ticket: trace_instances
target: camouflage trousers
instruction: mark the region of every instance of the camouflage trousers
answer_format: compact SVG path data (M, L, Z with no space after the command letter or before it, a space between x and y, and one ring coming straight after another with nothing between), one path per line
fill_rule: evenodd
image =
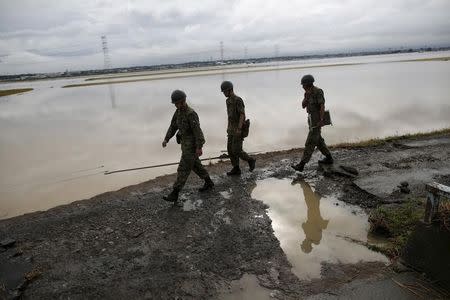
M325 156L330 156L331 154L325 143L324 139L321 135L321 128L312 128L314 129L310 130L305 143L305 148L303 153L302 162L307 163L310 159L316 147L318 148L321 153Z
M182 151L182 155L177 169L177 178L173 186L173 189L181 190L184 186L192 170L196 174L203 179L204 179L210 176L202 164L199 158L195 152L195 148L191 149Z
M242 149L243 147L243 138L240 136L232 135L228 135L227 146L227 151L231 161L233 167L239 167L239 159L241 159L245 161L247 161L251 160L251 157Z

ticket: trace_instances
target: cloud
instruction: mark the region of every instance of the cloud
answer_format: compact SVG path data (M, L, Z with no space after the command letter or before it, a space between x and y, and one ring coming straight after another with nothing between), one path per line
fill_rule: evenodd
M153 64L199 60L216 59L220 57L219 42L223 40L226 58L243 57L247 47L249 56L273 55L275 44L279 47L281 56L319 51L340 51L350 49L380 48L405 46L448 45L450 41L450 20L448 16L450 2L446 0L406 0L384 1L367 0L319 1L308 0L286 1L269 0L213 1L208 0L188 2L176 0L170 1L153 0L149 1L93 1L19 0L0 2L0 37L1 73L39 72L60 71L67 69L101 68L103 60L100 37L106 34L113 66Z

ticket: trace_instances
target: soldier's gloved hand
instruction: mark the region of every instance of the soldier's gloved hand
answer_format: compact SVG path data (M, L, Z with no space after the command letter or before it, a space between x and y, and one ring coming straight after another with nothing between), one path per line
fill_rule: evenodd
M324 122L323 119L319 121L317 126L319 127L319 128L324 126Z
M162 143L162 147L165 148L167 146L167 142L165 139Z
M202 154L202 148L197 148L196 150L196 154L199 158Z

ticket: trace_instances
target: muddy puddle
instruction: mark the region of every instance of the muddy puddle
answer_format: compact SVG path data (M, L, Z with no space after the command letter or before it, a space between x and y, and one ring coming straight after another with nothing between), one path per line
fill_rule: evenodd
M260 200L269 205L268 214L272 221L272 226L281 246L292 266L292 271L300 280L308 280L321 277L321 266L322 262L337 263L357 263L361 261L379 261L387 263L388 259L383 255L373 251L354 241L371 242L368 236L369 225L367 216L362 209L356 206L349 205L332 197L322 197L314 191L313 186L303 180L297 180L269 178L257 182L257 187L253 190L252 198Z
M259 285L256 275L244 274L240 280L232 281L230 287L228 291L221 294L217 299L224 300L235 300L258 299L264 300L272 299L271 294L271 290L264 288Z

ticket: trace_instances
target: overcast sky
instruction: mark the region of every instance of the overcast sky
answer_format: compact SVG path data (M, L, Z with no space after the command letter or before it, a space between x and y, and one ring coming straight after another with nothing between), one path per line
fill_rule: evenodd
M224 41L224 58L243 58L247 47L248 57L261 56L273 56L277 47L280 55L393 47L440 46L450 46L450 0L230 0L226 1L174 0L120 0L116 1L102 0L0 0L0 74L14 74L28 72L51 72L102 68L104 63L100 37L106 35L112 67L117 67L215 59L220 58L220 41Z

